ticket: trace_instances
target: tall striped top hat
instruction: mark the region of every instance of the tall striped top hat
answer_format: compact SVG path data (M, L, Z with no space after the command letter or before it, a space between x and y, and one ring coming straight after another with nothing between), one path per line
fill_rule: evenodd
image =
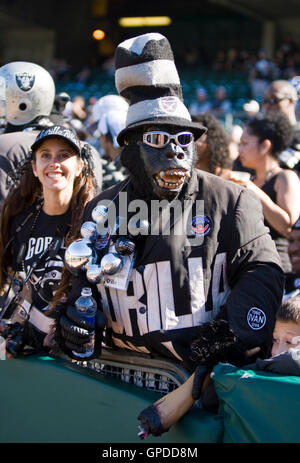
M192 122L189 112L183 102L182 90L171 47L166 37L158 33L148 33L124 41L118 45L115 54L115 82L118 93L128 101L130 106L128 110L125 128L120 132L117 139L120 146L124 145L124 137L128 132L144 125L154 124L159 125L168 124L176 126L180 129L190 130L197 139L207 130L198 123Z

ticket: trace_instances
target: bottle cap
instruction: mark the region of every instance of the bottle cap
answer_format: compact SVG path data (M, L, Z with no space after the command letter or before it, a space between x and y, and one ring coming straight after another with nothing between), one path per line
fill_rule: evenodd
M84 296L92 296L92 292L91 288L87 287L86 288L82 288L81 295Z

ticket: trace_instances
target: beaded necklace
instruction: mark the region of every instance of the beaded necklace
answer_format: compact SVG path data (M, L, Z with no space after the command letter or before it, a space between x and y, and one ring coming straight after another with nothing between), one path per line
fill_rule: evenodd
M49 252L57 252L60 248L64 237L64 233L61 233L52 239L47 247L40 255L31 265L28 271L26 271L25 266L25 256L27 248L27 244L35 229L39 217L42 210L42 203L35 213L32 225L27 237L27 242L21 244L19 253L21 260L22 270L25 276L24 284L29 288L28 282L31 276L32 272L36 269L38 265L47 254ZM40 281L42 281L43 276L41 276ZM45 274L46 269L45 267L44 272Z

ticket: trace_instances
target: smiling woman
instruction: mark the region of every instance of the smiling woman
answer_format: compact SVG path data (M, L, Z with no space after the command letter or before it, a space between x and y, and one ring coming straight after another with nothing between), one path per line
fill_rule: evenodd
M23 165L19 166L13 177L15 182L2 208L0 230L0 287L3 293L11 280L21 288L19 295L10 303L4 317L11 322L8 331L10 334L15 323L20 323L22 334L19 344L7 342L7 350L14 356L25 344L38 349L46 349L45 340L52 324L50 303L61 279L64 262L65 245L79 232L81 217L85 205L95 194L95 180L90 162L90 154L87 147L82 148L79 139L72 131L62 126L53 126L41 131L35 141Z
M56 137L44 141L36 150L32 162L32 168L34 176L38 178L42 186L44 199L44 210L49 210L49 212L56 212L60 213L68 209L69 204L73 191L74 180L80 175L84 165L82 159L78 158L78 153L68 142Z

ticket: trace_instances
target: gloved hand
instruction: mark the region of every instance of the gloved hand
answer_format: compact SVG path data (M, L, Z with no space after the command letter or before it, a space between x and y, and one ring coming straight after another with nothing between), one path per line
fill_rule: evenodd
M190 358L197 368L198 365L205 365L210 371L218 362L228 362L238 366L244 365L248 361L249 363L249 352L252 356L252 351L247 351L243 342L231 330L227 321L222 319L217 319L199 326L197 328L196 334L197 338L191 343L191 353ZM256 348L253 353L257 353L260 349Z
M93 350L93 354L81 360L96 358L101 354L101 348L103 336L103 332L106 320L104 315L101 311L97 310L95 318L95 325L93 325L86 320L84 313L79 312L74 306L66 302L64 302L57 304L55 312L56 311L54 333L54 339L63 352L72 358L79 359L72 351L82 354L86 354L88 351Z
M263 370L269 372L278 374L284 376L300 376L300 347L294 347L296 348L291 348L287 351L273 357L266 359L257 359L256 362L245 366L243 369Z
M1 332L2 337L6 340L6 352L8 356L17 357L22 350L25 344L24 335L24 326L17 322L14 323L6 326L6 329Z

